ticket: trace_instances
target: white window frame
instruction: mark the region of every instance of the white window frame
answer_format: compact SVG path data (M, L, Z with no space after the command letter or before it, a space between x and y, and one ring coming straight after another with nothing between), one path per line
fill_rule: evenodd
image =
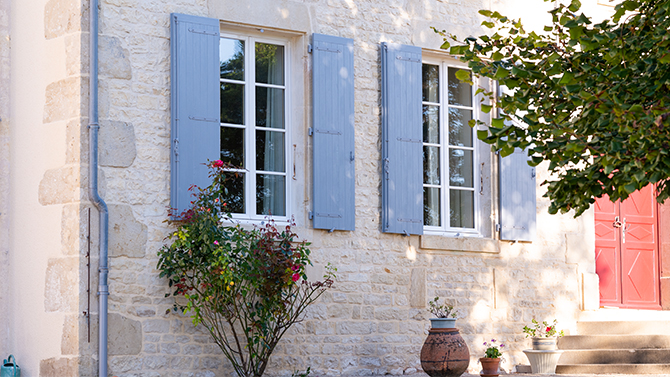
M291 105L291 64L292 44L290 39L262 35L263 31L243 33L222 30L219 38L239 39L245 42L244 82L220 78L220 83L227 82L245 85L244 94L244 126L225 123L219 123L223 126L235 128L244 128L244 169L231 169L231 171L237 171L245 175L244 185L245 213L233 213L232 218L243 223L255 223L263 221L269 218L279 223L287 223L293 216L293 207L291 201L291 183L290 174L293 163L289 147L292 140L291 130L292 126ZM256 214L256 177L258 172L256 168L255 137L256 130L267 130L284 133L284 173L271 173L271 175L283 175L285 179L285 216ZM255 42L258 42L284 46L284 86L255 83ZM256 127L256 107L255 100L256 86L259 86L284 89L284 129Z
M454 237L483 237L482 231L481 184L480 172L478 168L480 164L480 145L476 133L476 128L472 129L473 147L460 147L458 148L472 150L473 158L472 164L473 196L473 218L474 228L451 227L448 214L450 206L449 156L448 131L448 108L454 108L472 110L473 119L481 119L479 100L479 96L475 94L477 89L476 78L471 90L472 100L472 108L448 104L447 68L453 68L470 70L467 65L457 60L430 56L423 56L422 64L438 65L439 69L439 129L440 141L439 145L440 151L440 185L429 185L440 188L440 220L441 226L432 226L424 225L424 234L442 235ZM422 105L435 103L422 101ZM426 186L422 177L422 188ZM459 185L454 188L463 189Z

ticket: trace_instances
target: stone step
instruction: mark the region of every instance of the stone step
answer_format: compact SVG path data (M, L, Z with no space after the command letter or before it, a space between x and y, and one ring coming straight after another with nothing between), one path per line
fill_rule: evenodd
M575 350L580 349L584 350L591 349L657 349L670 348L670 335L572 335L562 337L558 339L558 348L562 350Z
M664 364L670 362L670 349L611 349L601 350L566 350L561 356L557 365L586 364Z
M583 321L577 322L577 334L582 335L670 335L670 321Z
M556 371L557 374L670 374L670 364L595 364L577 365L574 364L570 365L558 365Z

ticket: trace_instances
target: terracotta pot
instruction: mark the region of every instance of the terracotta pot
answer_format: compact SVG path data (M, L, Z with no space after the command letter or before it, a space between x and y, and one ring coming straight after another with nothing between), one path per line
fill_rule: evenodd
M532 350L557 350L557 337L532 337Z
M422 369L431 377L456 377L461 376L467 369L469 364L470 356L468 347L456 328L440 329L431 328L422 348L420 356Z
M482 371L480 372L480 376L485 377L495 377L499 376L498 370L499 368L500 358L488 358L480 358L479 360L482 366Z

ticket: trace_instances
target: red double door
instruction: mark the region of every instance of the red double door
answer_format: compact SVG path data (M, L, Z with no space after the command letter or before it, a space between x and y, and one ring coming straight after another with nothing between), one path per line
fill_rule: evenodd
M606 197L597 200L595 206L596 271L600 280L600 305L642 309L661 309L659 290L660 286L658 240L658 207L652 185L634 193L626 201L613 203Z

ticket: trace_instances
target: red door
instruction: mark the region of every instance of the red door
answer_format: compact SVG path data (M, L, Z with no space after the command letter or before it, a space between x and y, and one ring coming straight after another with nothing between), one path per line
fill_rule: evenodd
M634 193L626 201L613 203L607 197L596 200L595 209L596 257L596 271L600 279L600 302L602 306L615 306L625 308L652 309L660 309L660 299L659 290L660 282L658 261L657 204L652 186L648 186Z

